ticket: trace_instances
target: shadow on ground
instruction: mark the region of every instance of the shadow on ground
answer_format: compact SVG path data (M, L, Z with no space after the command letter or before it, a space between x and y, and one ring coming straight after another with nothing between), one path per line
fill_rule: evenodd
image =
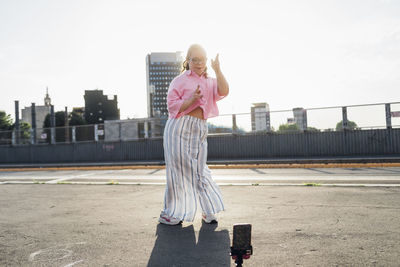
M218 224L207 224L203 222L199 234L197 244L193 225L182 227L182 225L172 226L158 224L156 232L157 238L148 263L147 267L164 266L230 266L230 239L228 230L215 231Z

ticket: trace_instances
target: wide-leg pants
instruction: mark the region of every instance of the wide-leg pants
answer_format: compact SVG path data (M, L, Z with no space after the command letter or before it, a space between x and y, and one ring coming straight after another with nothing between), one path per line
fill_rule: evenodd
M210 170L206 164L207 156L207 139L208 127L206 121L192 116L187 115L179 118L168 119L165 126L163 143L166 167L166 185L164 201L164 213L169 216L185 221L193 222L196 213L198 201L204 214L215 214L224 210L224 206L221 193L217 184L213 181Z

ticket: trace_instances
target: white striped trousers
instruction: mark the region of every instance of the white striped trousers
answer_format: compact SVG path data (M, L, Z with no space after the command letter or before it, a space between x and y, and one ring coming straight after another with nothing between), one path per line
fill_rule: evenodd
M197 209L198 201L204 214L215 214L224 210L222 196L218 185L213 181L210 170L206 164L207 156L207 139L208 127L206 121L192 116L187 115L179 118L168 119L165 127L163 140L166 169L166 187L164 201L164 214L184 221L193 222Z

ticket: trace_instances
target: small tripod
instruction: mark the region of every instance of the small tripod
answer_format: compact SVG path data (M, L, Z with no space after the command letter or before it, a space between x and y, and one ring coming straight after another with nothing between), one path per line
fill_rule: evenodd
M231 247L231 252L230 254L235 261L237 267L242 267L243 261L243 259L249 259L252 254L253 250L251 245L250 248L246 250L238 249L233 249L235 248Z
M235 224L233 227L233 243L232 245L230 254L235 261L237 267L242 267L243 261L243 259L248 259L251 257L249 256L253 254L253 249L251 243L251 228L252 228L251 224Z

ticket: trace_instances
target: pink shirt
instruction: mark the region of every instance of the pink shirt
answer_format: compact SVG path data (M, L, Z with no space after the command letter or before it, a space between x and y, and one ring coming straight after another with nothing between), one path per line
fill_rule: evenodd
M169 87L167 98L167 103L169 114L169 118L178 118L187 114L199 106L203 111L204 119L218 116L219 112L216 102L225 97L218 94L217 83L216 78L207 78L203 75L199 76L194 72L188 70L173 79ZM198 85L200 86L200 91L203 96L195 102L183 112L179 112L179 110L184 101L192 96Z

